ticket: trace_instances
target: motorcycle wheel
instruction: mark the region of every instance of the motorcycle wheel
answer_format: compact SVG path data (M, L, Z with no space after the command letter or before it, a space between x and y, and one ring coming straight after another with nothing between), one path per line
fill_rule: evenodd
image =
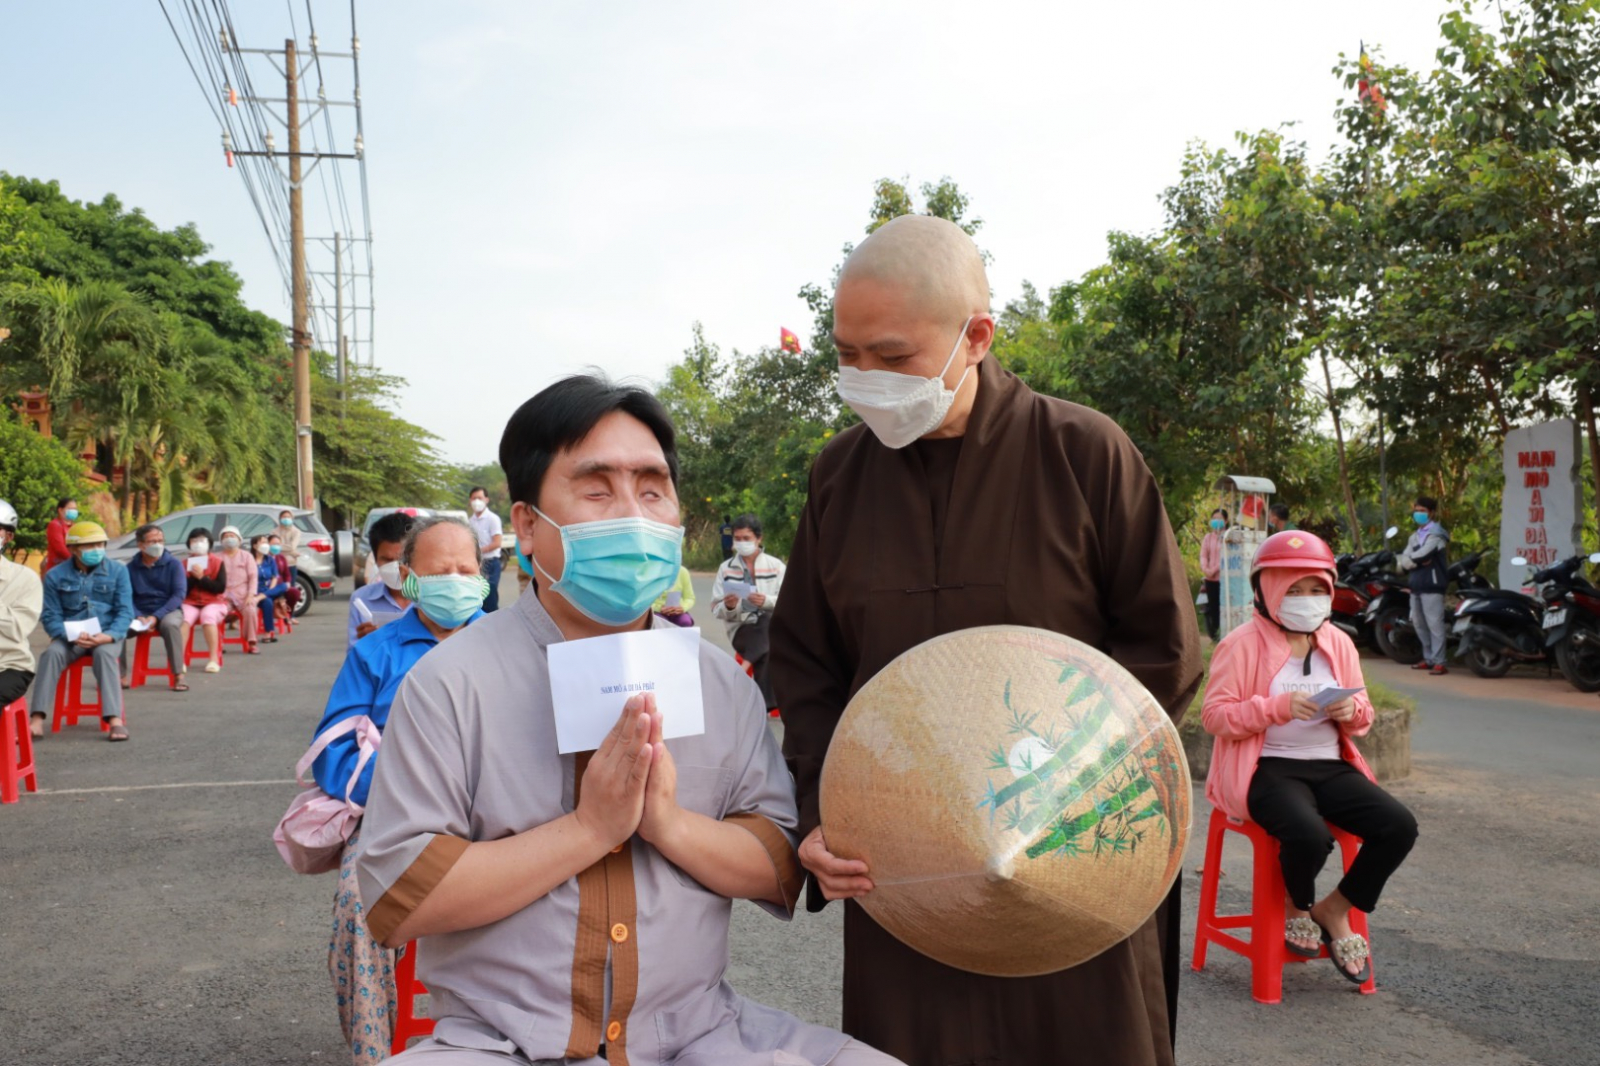
M1575 646L1570 638L1562 641L1555 649L1557 664L1564 677L1580 692L1600 692L1600 645L1595 644L1595 635L1591 633L1589 641L1582 646Z
M1477 676L1490 679L1503 677L1511 669L1512 661L1508 656L1487 648L1475 648L1467 655L1467 666Z
M1413 631L1397 627L1396 622L1403 620L1400 611L1391 610L1378 616L1373 627L1373 634L1380 650L1393 661L1408 666L1423 660L1423 652L1420 642Z

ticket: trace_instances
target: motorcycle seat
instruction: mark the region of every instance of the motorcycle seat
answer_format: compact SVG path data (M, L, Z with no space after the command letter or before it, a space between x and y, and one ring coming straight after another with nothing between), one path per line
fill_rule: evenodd
M1491 589L1474 589L1463 595L1463 599L1470 602L1479 601L1520 604L1536 610L1543 610L1545 605L1543 601L1514 590L1490 588Z

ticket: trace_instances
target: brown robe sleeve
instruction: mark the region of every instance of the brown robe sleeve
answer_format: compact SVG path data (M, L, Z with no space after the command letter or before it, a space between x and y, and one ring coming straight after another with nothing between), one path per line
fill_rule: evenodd
M817 517L825 488L824 459L820 457L810 471L807 499L787 566L783 597L772 622L770 672L784 727L783 752L795 782L798 811L797 833L801 841L820 824L819 792L821 771L830 740L848 701L855 659L845 647L819 574Z
M1109 620L1105 637L1107 654L1139 679L1177 724L1183 717L1202 680L1198 623L1191 605L1185 567L1158 488L1140 452L1127 435L1108 421L1105 433L1092 436L1099 454L1073 458L1086 496L1100 527L1101 596Z

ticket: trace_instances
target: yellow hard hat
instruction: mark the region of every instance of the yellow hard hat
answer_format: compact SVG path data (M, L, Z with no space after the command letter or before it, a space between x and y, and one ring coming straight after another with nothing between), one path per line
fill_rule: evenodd
M106 533L102 526L96 522L84 520L74 523L67 532L66 542L69 547L90 544L107 542L108 538Z

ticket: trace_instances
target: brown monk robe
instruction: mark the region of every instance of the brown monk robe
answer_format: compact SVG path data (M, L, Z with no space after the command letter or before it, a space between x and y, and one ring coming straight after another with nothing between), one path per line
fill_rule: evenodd
M819 825L818 778L832 734L847 701L897 655L937 635L992 623L1033 626L1071 636L1103 651L1132 672L1177 720L1200 681L1199 643L1184 568L1156 486L1138 450L1113 422L1088 408L1035 394L988 354L979 365L977 395L964 436L918 441L893 451L861 425L842 433L818 457L772 631L771 674L785 724L785 752L797 783L802 837ZM1077 968L1035 978L993 978L955 970L906 947L875 923L853 899L846 902L843 1029L912 1066L1087 1064L1110 1066L1165 1066L1174 1062L1168 1002L1176 992L1178 912L1175 888L1163 911L1125 941ZM818 910L825 902L813 880L807 907ZM1171 984L1162 976L1165 937ZM955 711L932 705L929 715Z

